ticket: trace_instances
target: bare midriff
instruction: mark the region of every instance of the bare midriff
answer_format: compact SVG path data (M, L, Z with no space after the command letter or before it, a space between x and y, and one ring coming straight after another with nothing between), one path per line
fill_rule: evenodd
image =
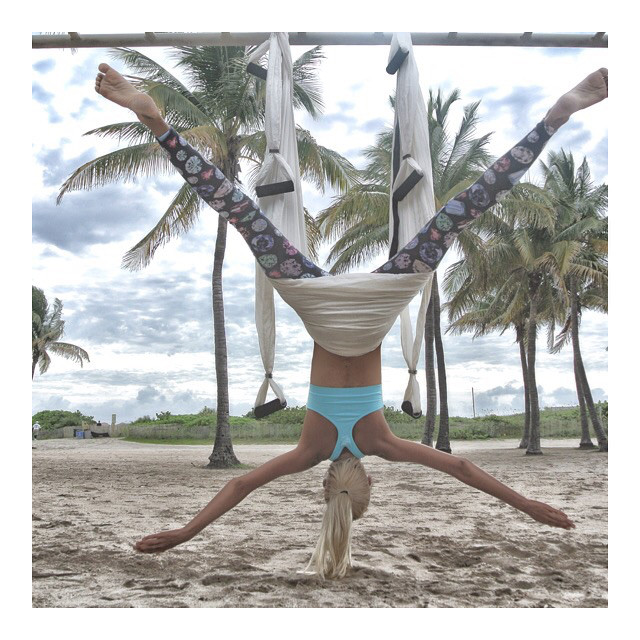
M338 388L347 388L369 386L381 384L381 347L379 346L371 352L360 356L346 357L331 353L314 342L314 349L311 370L311 384L318 386Z

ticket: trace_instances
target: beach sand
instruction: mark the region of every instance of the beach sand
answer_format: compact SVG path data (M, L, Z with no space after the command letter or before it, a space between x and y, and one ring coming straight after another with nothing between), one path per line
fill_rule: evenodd
M258 490L194 539L161 555L135 553L131 543L147 534L184 525L231 478L247 470L212 471L204 468L211 447L134 444L115 439L38 441L33 452L33 607L607 607L607 454L577 450L577 440L542 440L544 456L525 456L514 441L453 441L453 453L466 457L519 492L564 510L577 525L570 531L543 526L509 506L450 477L423 467L365 457L364 464L375 480L369 512L355 524L353 539L354 570L344 580L328 581L302 574L316 541L323 510L321 483L328 461L302 474L282 478ZM234 448L241 462L254 466L292 448L286 445L238 445Z

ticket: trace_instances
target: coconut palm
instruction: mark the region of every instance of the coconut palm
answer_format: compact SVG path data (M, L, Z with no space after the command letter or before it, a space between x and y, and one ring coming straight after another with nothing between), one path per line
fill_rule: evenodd
M32 285L32 380L37 364L41 375L47 371L51 362L50 354L57 355L78 362L82 368L84 360L89 361L89 357L86 351L75 345L60 341L64 333L65 322L62 318L63 303L55 297L53 309L50 310L44 291Z
M579 327L582 309L589 308L606 312L608 275L607 260L607 219L605 215L608 199L608 188L605 184L594 186L586 157L578 168L572 155L561 150L557 153L550 152L547 162L542 165L545 176L545 185L553 199L560 223L565 229L565 239L580 242L580 253L574 258L575 268L566 276L563 289L567 292L566 312L562 330L550 351L557 352L570 340L573 350L575 379L580 411L582 431L581 448L593 447L589 434L587 416L590 417L601 451L608 451L608 441L593 400L580 349L579 336Z
M460 334L469 332L473 333L473 338L485 336L495 331L501 334L512 328L515 333L515 340L518 345L523 379L524 402L525 406L523 432L519 447L524 449L528 447L530 432L530 407L525 326L527 319L525 314L526 305L521 304L516 314L514 306L509 313L508 301L504 299L500 300L496 299L497 290L484 293L474 292L466 294L466 300L451 284L451 273L455 274L455 270L448 272L449 279L445 278L445 290L451 294L451 300L446 306L450 323L447 329L447 333Z
M495 302L482 318L489 328L499 328L511 323L518 327L526 317L526 329L523 336L527 357L522 356L523 367L526 358L526 379L528 390L530 425L527 454L540 454L539 403L535 372L537 328L545 324L553 327L568 307L570 298L570 283L576 278L602 286L607 280L601 264L584 250L585 234L595 231L600 223L593 219L579 221L566 205L566 198L560 194L554 195L551 188L542 189L527 183L517 186L498 206L484 214L465 230L467 245L464 259L450 268L447 273L445 288L451 296L449 305L450 317L458 319L488 297ZM555 154L550 154L550 165L554 165ZM476 242L469 241L475 231Z
M332 273L343 273L372 259L388 249L388 214L393 130L387 129L377 135L375 144L363 151L368 163L360 173L360 180L345 193L334 198L330 206L317 216L317 221L326 238L334 243L328 257ZM448 120L451 107L460 97L459 89L447 94L430 92L427 108L435 202L437 210L475 179L490 159L487 150L490 134L474 138L478 120L479 101L465 106L462 120L454 133L450 133ZM432 419L435 409L430 381L435 379L436 359L438 363L438 380L440 403L440 415L437 447L450 452L446 378L446 371L440 327L440 313L435 308L432 316L427 315L425 331L425 344L427 383L427 414L423 443L431 443L433 430ZM438 288L437 278L433 278L432 293ZM433 304L438 307L439 301L436 290ZM430 347L429 340L434 340L435 350ZM460 233L457 242L465 242Z
M554 244L555 216L550 200L541 189L528 182L516 186L505 199L477 219L465 229L464 259L449 267L445 279L445 289L450 296L449 308L450 318L458 319L480 302L487 304L483 318L488 328L501 330L512 325L521 327L525 317L526 325L520 341L521 346L526 345L526 354L520 355L523 366L526 359L526 382L530 421L527 454L541 454L539 401L535 374L536 338L539 325L547 320L551 309L552 285L560 265L566 266L571 256L571 248L558 243Z
M244 47L181 47L171 50L171 55L189 83L189 87L156 62L135 50L122 48L113 51L114 57L138 76L128 78L153 98L164 117L184 138L221 168L229 179L238 180L241 161L257 167L264 157L266 141L263 129L265 82L247 74ZM130 145L91 161L82 166L64 183L59 198L69 191L94 188L111 182L131 180L137 175L154 175L175 172L166 155L151 133L138 122L123 122L94 129L87 134L119 138ZM227 360L222 282L222 269L226 243L227 223L220 217L213 258L212 296L217 393L217 426L215 442L208 467L224 467L238 464L230 438ZM123 266L130 269L139 269L149 264L158 248L193 227L204 204L185 182L155 227L124 256ZM326 181L339 191L351 185L354 169L349 162L336 153L317 144L309 132L298 128L298 141L301 175L322 189ZM316 118L322 107L316 71L323 55L317 46L293 62L294 104ZM318 247L311 239L311 248Z

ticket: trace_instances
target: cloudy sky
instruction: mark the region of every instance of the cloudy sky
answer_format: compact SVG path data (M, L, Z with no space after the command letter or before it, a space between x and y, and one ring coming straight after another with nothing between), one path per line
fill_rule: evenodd
M51 304L56 296L64 302L65 340L86 348L92 360L84 368L56 357L46 375L34 377L31 409L76 409L107 422L115 412L120 422L166 410L176 413L193 412L215 404L210 281L217 220L214 210L203 210L197 225L188 234L160 249L149 267L137 273L121 269L121 256L152 228L181 184L181 178L172 172L66 195L58 207L55 201L64 180L81 164L117 148L117 142L83 134L98 126L132 119L131 114L99 97L92 89L98 63L113 62L108 50L84 49L78 51L40 50L32 51L32 283L44 290ZM492 132L490 151L495 157L505 151L542 118L555 99L590 72L608 64L608 50L415 47L423 91L460 88L462 97L452 115L456 123L464 105L481 98L479 134ZM298 112L297 121L312 132L319 143L338 151L358 166L363 166L362 150L374 142L376 133L393 121L387 98L394 89L394 78L386 74L387 47L326 47L320 74L325 105L324 115L316 121ZM471 391L474 387L478 413L506 413L523 410L522 387L518 350L511 333L474 340L465 336L444 336L452 415L472 415ZM233 415L243 414L251 407L263 375L253 320L253 257L238 234L230 230L224 274L231 408ZM278 350L275 373L291 405L305 404L312 343L294 313L281 302L278 306ZM595 182L608 182L607 102L579 114L553 138L548 149L571 151L579 162L587 155ZM544 336L540 336L537 372L543 406L576 404L570 349L553 356L546 353ZM607 316L589 312L583 316L581 336L584 359L595 400L607 399ZM386 403L399 407L407 380L397 324L383 345L383 389ZM331 190L321 194L305 184L304 204L315 214L330 203ZM173 66L168 50L155 48L141 50L168 68ZM382 255L361 270L371 270L385 259ZM443 262L441 274L456 257L452 255ZM293 47L294 58L304 49ZM535 168L529 178L540 178Z

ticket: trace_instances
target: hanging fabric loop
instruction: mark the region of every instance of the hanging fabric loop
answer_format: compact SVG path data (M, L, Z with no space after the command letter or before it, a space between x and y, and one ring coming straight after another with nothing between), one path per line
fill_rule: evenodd
M257 184L255 188L256 193L259 198L287 193L294 191L294 185L293 172L290 166L282 156L278 150L269 150L268 160L263 164L263 168L260 172L257 179L258 181L265 180L265 184ZM286 180L278 180L279 177L283 177L283 173Z
M273 117L265 120L265 131L269 152L265 159L256 179L255 191L259 198L276 196L294 191L294 173L290 165L280 152L282 137L282 117ZM268 42L269 58L268 72L265 70L267 109L274 113L282 109L283 93L283 77L292 75L292 66L290 52L287 60L282 51L282 44L288 45L288 40L279 39L279 34L272 34ZM249 65L253 64L263 56L267 49L264 43L252 54Z
M435 213L435 205L426 108L419 83L419 76L409 33L394 33L392 40L387 71L396 74L396 89L394 135L392 150L392 187L390 196L389 219L390 258L413 238ZM409 373L409 379L403 399L402 410L415 418L420 417L422 413L417 371L422 345L426 315L431 290L432 274L428 274L426 280L414 329L408 307L400 313L402 350Z
M267 81L267 69L259 65L258 62L269 49L269 39L256 48L250 57L246 68L249 73L263 80Z
M412 158L410 154L406 154L402 161L397 175L393 185L393 199L398 202L403 200L424 176L423 171L416 161Z
M300 181L297 141L293 111L293 95L292 62L287 33L272 33L269 39L258 47L251 55L250 62L257 64L268 51L268 69L266 83L265 130L267 154L257 180L256 190L261 210L286 236L302 253L308 253ZM255 273L256 289L255 316L259 347L265 373L254 404L254 414L258 417L263 417L287 406L283 390L273 377L276 335L274 293L273 287L262 268L256 263ZM271 191L267 188L279 182L291 183L291 188L274 187ZM276 399L266 403L269 388L276 395Z

